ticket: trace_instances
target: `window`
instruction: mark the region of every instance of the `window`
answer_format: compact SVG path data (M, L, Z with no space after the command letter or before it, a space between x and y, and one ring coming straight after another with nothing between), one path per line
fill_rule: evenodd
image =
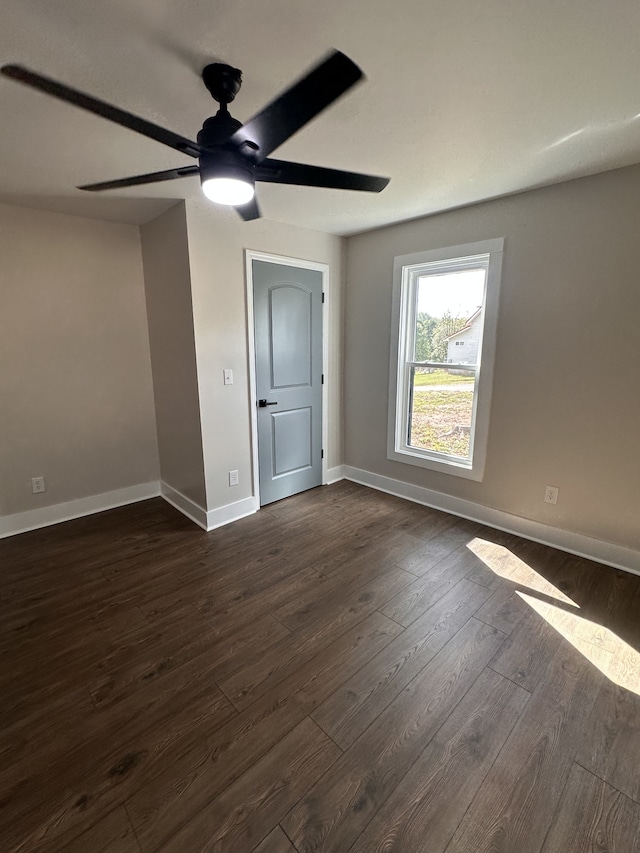
M394 258L393 328L390 376L388 458L476 480L483 478L487 444L503 245L502 238Z

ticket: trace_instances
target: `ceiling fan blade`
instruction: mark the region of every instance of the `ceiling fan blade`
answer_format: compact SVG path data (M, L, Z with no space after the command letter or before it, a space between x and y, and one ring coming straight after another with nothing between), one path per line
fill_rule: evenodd
M244 221L249 221L257 219L261 217L261 213L255 197L251 201L246 204L240 206L236 206L235 209L237 211Z
M362 72L348 57L338 51L333 51L329 56L300 80L247 122L230 137L229 144L238 149L248 142L259 147L252 159L259 163L291 136L363 77Z
M4 75L67 102L98 115L193 157L198 157L207 150L188 139L156 125L141 118L51 79L40 75L18 65L11 64L3 66L0 70Z
M372 192L379 192L387 186L390 179L382 177L278 160L267 158L256 168L255 177L259 181L361 191Z
M164 171L145 174L111 181L79 186L78 189L93 192L140 185L165 181L199 174L199 167L194 165Z

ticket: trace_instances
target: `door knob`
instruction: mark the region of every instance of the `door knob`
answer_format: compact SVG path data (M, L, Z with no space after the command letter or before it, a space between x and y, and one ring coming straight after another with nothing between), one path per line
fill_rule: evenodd
M258 406L262 408L269 406L276 405L277 405L277 401L268 401L265 399L262 399L258 400Z

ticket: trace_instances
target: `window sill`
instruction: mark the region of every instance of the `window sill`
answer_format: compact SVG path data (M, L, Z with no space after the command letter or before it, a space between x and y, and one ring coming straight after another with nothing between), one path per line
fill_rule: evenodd
M474 466L468 463L437 459L408 451L389 448L387 455L388 459L406 464L431 470L479 482L484 478L484 465L477 462Z

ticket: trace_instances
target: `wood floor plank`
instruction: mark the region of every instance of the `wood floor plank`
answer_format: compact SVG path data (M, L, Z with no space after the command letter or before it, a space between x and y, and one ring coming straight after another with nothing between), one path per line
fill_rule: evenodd
M302 573L292 572L276 579L272 584L259 595L251 595L245 598L240 597L237 601L222 603L218 606L211 603L209 598L198 600L197 605L199 612L205 616L222 636L236 629L238 624L248 624L260 618L266 611L277 618L278 608L284 606L290 601L296 601L304 594L321 582L319 574L313 571Z
M175 826L197 812L260 758L346 680L398 634L401 628L380 614L374 613L317 654L306 666L299 669L209 738L205 738L127 800L128 811L144 850L154 850L175 832Z
M321 627L336 634L373 612L380 609L400 591L408 586L415 577L411 574L394 566L388 566L385 571L371 577L361 583L353 584L328 596L312 617L307 620L296 629L300 636L308 637L318 632Z
M465 547L481 528L480 524L463 519L459 519L455 523L450 525L442 532L430 539L418 549L403 559L395 561L397 565L414 574L421 575L430 570L442 560L458 549Z
M292 672L301 667L321 649L341 634L370 614L409 582L411 575L393 566L382 578L376 578L357 589L341 596L337 594L330 596L321 609L311 620L289 637L285 637L273 646L263 655L244 666L242 670L219 682L222 690L238 709L243 709L284 679Z
M489 670L485 670L459 704L351 849L350 853L390 853L427 850L431 853L443 853L466 810L530 697L528 692Z
M493 626L509 636L513 631L530 612L525 602L510 586L504 585L495 590L487 601L476 613L476 618Z
M46 851L52 839L80 832L119 804L145 781L151 779L186 749L185 742L189 745L216 730L236 713L227 701L214 687L186 707L162 707L162 719L152 715L140 719L135 739L127 740L111 729L103 733L96 724L95 740L68 751L50 765L39 768L33 776L28 776L5 797L0 822L4 836L10 839L15 837L15 826L19 819L28 824L28 831L21 831L27 850L39 853Z
M142 853L124 808L120 806L92 826L79 836L74 838L62 837L50 843L46 841L46 846L42 848L48 853Z
M394 504L395 513L392 521L393 525L422 539L428 541L439 535L449 527L457 523L459 519L444 512L435 509L423 507L410 507Z
M307 853L319 849L347 851L398 784L448 716L472 685L505 636L491 627L471 619L440 652L380 715L355 743L337 760L331 769L281 822L286 833L300 853Z
M25 648L46 637L63 639L72 638L81 631L83 636L104 626L117 631L121 626L129 630L133 627L143 627L146 623L144 616L135 606L127 606L115 601L103 604L108 583L102 575L98 581L73 586L51 593L39 589L34 605L30 605L21 594L15 603L19 603L19 611L7 614L3 620L0 646L3 650L9 645L18 642ZM77 605L73 603L73 594L78 596ZM69 616L73 616L73 624L69 623Z
M581 621L588 620L595 602L607 599L607 590L610 580L601 570L572 555L563 555L554 566L545 565L545 576L538 580L527 577L528 564L523 571L530 585L524 593L531 601L527 606L529 611L514 629L491 665L495 670L531 691L546 677L548 662L566 641L559 630L531 606L538 600L551 605L550 611L560 616L563 610L576 614ZM545 559L548 563L550 549L544 548ZM524 602L528 599L519 595ZM517 566L513 571L519 573ZM523 575L517 574L521 581Z
M191 710L186 719L193 725L198 723L200 712L207 716L208 709L225 708L234 713L228 702L222 695L200 660L196 660L164 678L151 683L144 693L135 694L112 706L102 710L80 705L75 709L61 703L61 720L53 717L56 709L52 706L50 723L43 717L40 729L32 729L28 717L22 727L14 726L10 731L12 739L24 739L28 746L13 764L0 766L0 790L4 795L4 807L8 806L8 792L20 783L35 788L29 781L35 773L49 771L54 764L66 759L74 766L73 754L79 750L96 759L105 752L115 747L122 750L127 742L136 740L168 717L179 717L186 704Z
M161 848L162 853L223 853L230 851L237 853L249 853L268 829L278 822L312 785L337 759L342 751L307 717L252 767L241 776L225 791L194 817Z
M15 678L28 677L31 683L42 677L48 681L53 673L65 673L76 663L98 660L104 655L106 649L114 648L127 638L146 631L149 623L136 607L113 604L101 607L96 602L92 615L86 618L70 609L62 615L53 628L29 636L21 635L19 639L13 638L7 645L0 658L10 657L12 664L12 679L8 673L1 678L3 692L7 695L7 690L15 684ZM51 651L43 660L42 648L46 645Z
M486 589L463 579L445 596L417 620L339 689L313 713L312 717L334 740L344 750L357 739L370 724L463 626L483 602L489 593Z
M447 849L447 853L470 850L480 853L539 853L552 820L597 695L601 680L592 664L567 644L559 649L552 661L548 662L548 678L540 683L474 799Z
M237 604L246 602L253 597L259 596L263 601L267 601L273 610L292 598L296 598L315 588L324 581L324 576L313 569L301 568L299 560L280 560L266 571L261 567L259 571L247 576L236 578L233 584L222 590L215 588L212 584L207 584L207 594L195 603L201 612L211 616Z
M485 527L480 530L468 547L477 558L467 577L475 582L494 590L501 588L506 580L512 583L524 580L525 583L538 575L531 564L531 551L539 546L532 542L523 542L513 535L500 531L494 531ZM544 580L545 567L539 578Z
M495 590L512 589L543 596L550 600L557 600L563 604L581 607L596 600L605 587L609 586L611 578L603 576L599 568L580 557L560 552L539 543L520 539L516 536L484 528L469 546L478 559L474 568L466 577Z
M278 825L251 853L297 853L295 849L280 827Z
M577 757L577 762L640 804L640 692L640 691L640 678L636 694L609 681L604 683L587 726ZM635 653L640 660L640 654Z
M548 662L562 646L564 641L557 631L536 613L530 612L523 618L518 626L510 635L491 663L491 667L499 673L532 692L546 675Z
M594 615L595 620L603 624L608 624L620 637L624 641L631 644L637 649L637 640L638 614L640 610L640 588L635 575L621 571L613 570L605 573L610 580L606 605L600 614Z
M265 697L272 700L251 708L252 714L238 715L236 724L224 726L212 736L203 738L149 782L143 785L127 799L127 809L144 852L156 851L215 797L247 770L303 720L307 710L294 700Z
M316 619L334 602L354 592L358 592L377 577L387 574L393 564L386 560L372 561L368 559L353 561L347 570L338 575L325 578L307 588L304 595L297 596L289 603L278 607L273 612L275 617L291 630L298 630ZM403 575L409 584L414 578L407 572Z
M19 776L20 762L35 752L40 753L44 746L52 741L56 742L76 727L78 720L85 719L92 714L94 707L88 692L83 685L61 693L56 698L35 707L8 726L2 727L2 740L0 740L0 766L13 779ZM0 769L0 793L2 790L2 779L6 778Z
M556 853L560 851L601 851L608 853L629 853L640 850L640 806L577 764L572 768L552 825L541 853Z
M418 618L434 604L462 579L466 577L470 567L475 563L476 557L464 548L459 548L454 551L423 576L409 584L399 593L381 607L381 612L400 624L406 627Z
M181 636L177 641L175 637L160 645L154 642L137 644L126 661L116 660L103 660L100 664L101 676L89 682L88 689L97 707L104 707L147 687L151 680L164 677L169 673L201 655L207 656L206 667L220 666L242 653L255 654L257 649L263 651L289 634L288 630L268 614L254 622L250 629L244 629L227 637L219 638L215 630L196 624L193 633Z
M377 524L369 519L364 525L361 520L353 522L346 529L350 533L347 546L341 535L345 528L344 516L336 526L336 538L334 542L329 541L328 547L322 548L322 558L313 562L313 567L327 577L335 577L341 575L353 567L363 563L372 564L394 564L410 555L422 546L423 540L411 534L396 530L391 530L383 524Z
M112 584L104 580L86 600L78 590L65 592L66 599L64 603L53 600L42 606L49 609L42 629L38 626L23 633L20 638L20 658L23 652L31 656L46 643L57 658L82 645L108 638L112 640L145 630L149 622L137 607L135 599L138 588L130 576L128 593L123 594L115 590ZM165 582L171 585L179 583L175 578ZM145 585L147 581L138 579L140 584ZM74 606L75 595L80 599Z

